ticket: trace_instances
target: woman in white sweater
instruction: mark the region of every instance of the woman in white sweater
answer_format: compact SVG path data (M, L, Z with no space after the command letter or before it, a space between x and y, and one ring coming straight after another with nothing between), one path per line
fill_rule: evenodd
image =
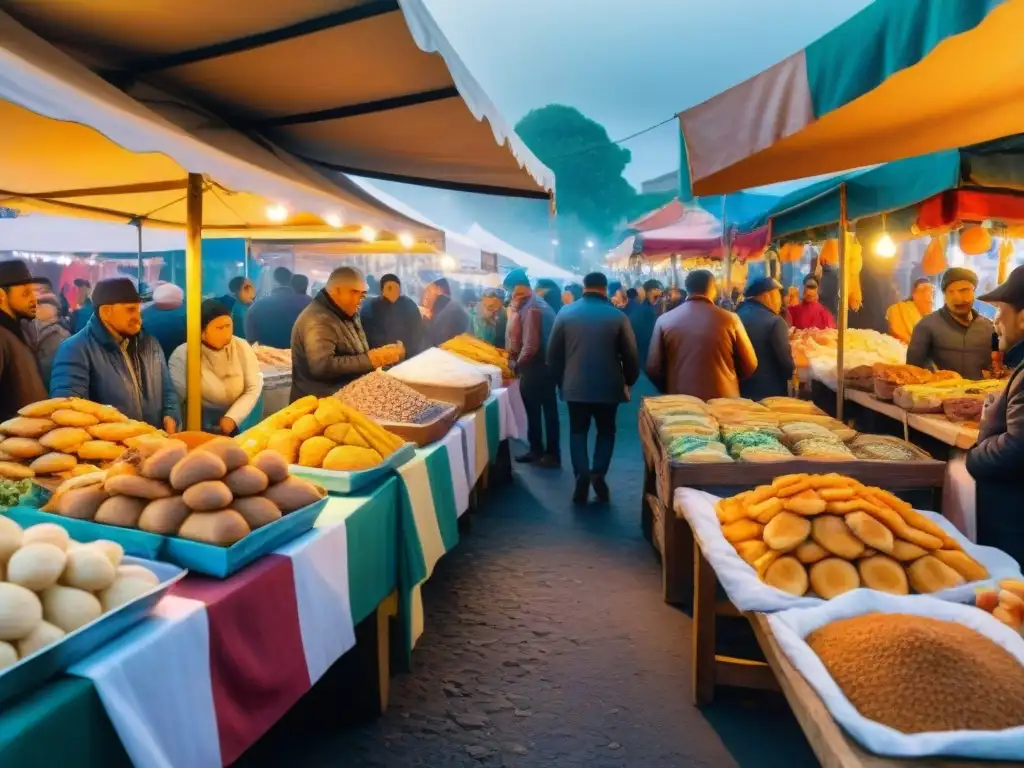
M229 310L217 300L210 299L203 302L201 309L202 321L201 372L202 426L204 431L232 435L253 410L262 394L263 380L258 361L247 341L233 335L233 323ZM187 345L181 345L172 354L169 361L170 371L176 390L184 403L186 396L186 367Z

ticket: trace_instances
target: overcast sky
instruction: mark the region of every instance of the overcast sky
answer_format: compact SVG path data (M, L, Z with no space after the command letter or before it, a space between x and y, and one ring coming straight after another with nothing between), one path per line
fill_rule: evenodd
M446 35L507 120L513 124L531 109L555 102L571 105L606 126L612 139L620 139L659 122L768 67L805 46L867 5L871 0L425 0ZM625 144L634 154L626 175L634 185L678 167L678 142L675 123L671 123Z

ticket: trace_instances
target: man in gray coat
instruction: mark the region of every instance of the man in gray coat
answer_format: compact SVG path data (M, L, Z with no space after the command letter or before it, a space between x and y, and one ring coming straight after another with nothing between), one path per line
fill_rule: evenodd
M291 343L293 371L292 375L291 402L310 394L320 397L330 396L355 379L380 367L396 363L402 358L402 350L397 344L371 349L358 316L359 306L366 294L367 285L360 271L350 267L341 267L332 271L326 285L300 314L292 329Z
M570 426L570 453L576 480L573 502L581 504L586 503L591 485L600 503L608 503L609 490L605 477L610 465L614 447L617 405L630 399L629 389L639 377L640 363L635 336L626 315L609 302L607 277L600 273L590 273L584 279L583 299L563 308L556 318L548 345L547 357L548 365L568 405ZM588 455L588 438L591 420L595 421L597 433L592 464Z
M995 329L993 323L976 312L974 306L978 277L973 271L955 266L944 273L941 284L945 306L922 319L913 330L907 353L907 363L920 367L954 371L967 379L978 380L983 378L983 371L991 365L992 340Z

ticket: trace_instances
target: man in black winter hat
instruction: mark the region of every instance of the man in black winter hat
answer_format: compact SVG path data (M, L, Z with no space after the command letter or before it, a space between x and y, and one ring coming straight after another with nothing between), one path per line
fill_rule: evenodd
M43 281L31 275L24 261L0 261L0 421L13 417L22 406L47 398L47 394L34 353L26 342L23 332L21 320L35 320L38 303L36 285Z

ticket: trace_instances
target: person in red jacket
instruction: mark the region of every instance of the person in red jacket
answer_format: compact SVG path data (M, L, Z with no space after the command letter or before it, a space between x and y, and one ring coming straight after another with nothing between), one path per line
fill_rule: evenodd
M819 287L817 282L813 277L809 277L804 280L802 301L788 308L790 325L796 330L836 328L835 320L832 314L819 300Z

